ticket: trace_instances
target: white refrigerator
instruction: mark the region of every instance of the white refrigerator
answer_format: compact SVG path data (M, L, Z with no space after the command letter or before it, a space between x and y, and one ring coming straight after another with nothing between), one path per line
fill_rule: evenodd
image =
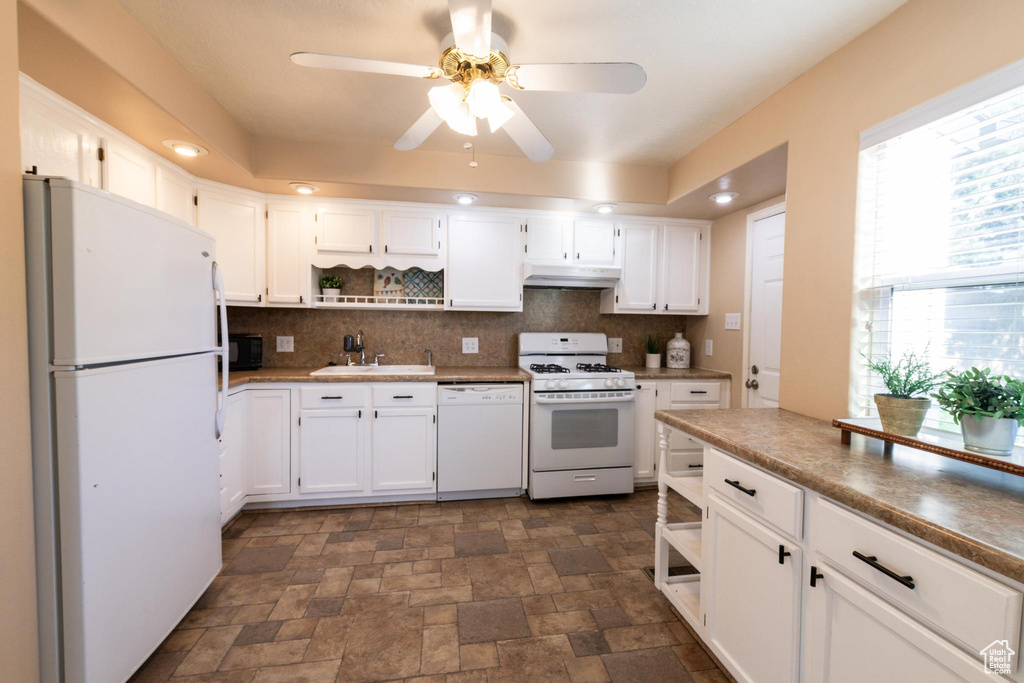
M215 260L215 241L211 236L162 212L66 179L26 176L24 182L32 421L42 680L104 683L126 680L149 656L207 588L221 568L218 444L225 414L218 400L218 354L226 359L227 332L222 283ZM224 345L217 344L218 312Z

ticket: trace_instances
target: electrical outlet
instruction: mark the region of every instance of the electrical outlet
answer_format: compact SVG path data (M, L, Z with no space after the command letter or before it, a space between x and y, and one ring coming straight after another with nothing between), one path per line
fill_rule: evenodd
M462 338L462 352L465 354L477 354L479 351L478 338Z
M294 352L294 338L291 336L276 336L276 348L277 352Z
M713 339L705 339L705 356L709 357L713 355Z
M724 330L741 330L741 314L737 313L727 313L725 316Z
M622 338L608 338L608 353L622 353Z

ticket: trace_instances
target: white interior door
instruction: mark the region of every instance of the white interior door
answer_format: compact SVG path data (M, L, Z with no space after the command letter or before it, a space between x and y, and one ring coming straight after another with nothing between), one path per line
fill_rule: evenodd
M748 381L747 386L748 408L779 407L781 329L782 309L785 214L779 213L753 222L752 237L752 263L750 289L751 295Z

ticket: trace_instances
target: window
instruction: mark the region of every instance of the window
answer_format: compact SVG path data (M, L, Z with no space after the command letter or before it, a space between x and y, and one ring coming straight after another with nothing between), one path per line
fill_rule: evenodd
M1024 119L1024 82L1017 67L1012 71L1017 87L1008 88L1005 73L947 95L945 109L954 101L958 110L935 118L942 102L930 104L893 125L899 131L894 135L869 130L862 138L858 195L857 285L859 318L855 340L858 367L852 401L860 415L875 415L872 394L885 391L878 377L869 373L860 355L900 357L908 349L927 355L934 370L990 367L996 373L1024 377ZM948 416L934 405L925 426L958 431ZM974 102L965 106L963 99L974 94ZM993 93L1002 78L1001 93Z

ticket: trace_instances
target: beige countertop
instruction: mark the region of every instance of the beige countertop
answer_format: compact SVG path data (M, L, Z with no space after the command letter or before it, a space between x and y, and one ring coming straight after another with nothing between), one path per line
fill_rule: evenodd
M637 379L649 380L654 379L705 379L726 380L731 379L731 374L727 372L701 368L673 369L664 367L658 368L634 367L623 367L623 371L634 372Z
M462 367L438 366L434 375L417 374L413 375L358 374L348 375L310 376L317 368L268 368L257 370L242 370L232 371L229 376L229 389L251 383L285 383L308 382L316 383L345 382L351 383L356 382L518 382L529 381L530 375L518 368L506 367Z
M656 419L692 435L725 452L752 463L847 506L1012 579L1024 582L1024 478L896 445L892 457L884 457L881 442L854 435L850 446L840 444L840 432L828 422L777 409L731 410L657 411Z

